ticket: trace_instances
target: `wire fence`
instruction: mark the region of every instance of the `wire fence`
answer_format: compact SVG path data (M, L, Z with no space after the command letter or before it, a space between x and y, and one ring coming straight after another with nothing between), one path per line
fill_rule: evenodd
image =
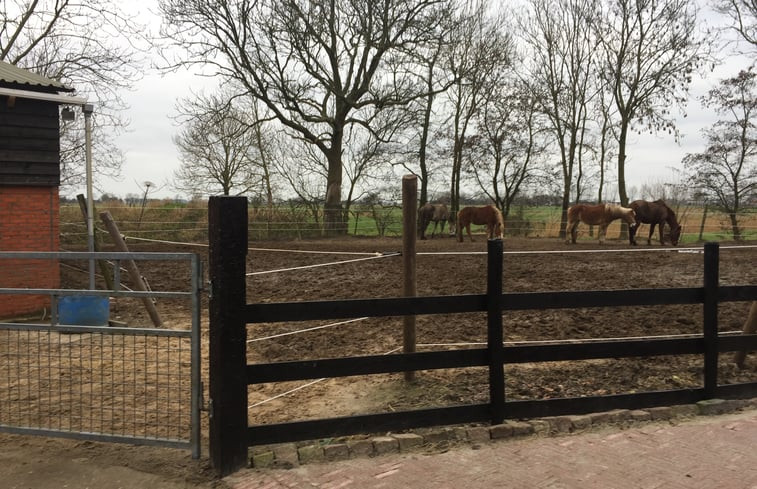
M207 209L203 207L146 207L143 212L138 207L100 207L99 211L107 210L118 224L122 234L132 237L187 242L207 243ZM324 222L322 213L315 216L298 208L282 206L274 209L249 208L248 219L248 234L251 240L283 240L321 238L329 224ZM505 235L509 237L548 238L559 238L561 224L561 211L559 207L529 207L523 206L513 210L506 220ZM352 208L349 213L349 220L346 224L346 234L358 236L402 236L402 209L395 205L380 206ZM701 240L733 240L733 229L729 217L722 213L691 206L676 210L683 229L682 242L695 242ZM63 244L80 242L86 238L86 226L78 206L63 205L61 209L61 239ZM741 234L744 239L757 239L757 208L748 208L738 216ZM620 233L620 222L615 222L609 227L608 236L614 236ZM592 237L596 231L586 226L580 226L580 232L585 238ZM648 226L643 224L637 237L646 238ZM656 231L653 239L659 239ZM482 232L482 227L473 230Z
M191 361L191 333L187 331L152 331L148 330L86 327L59 327L16 324L0 324L0 429L13 432L53 432L61 436L83 437L87 434L97 435L96 440L129 441L145 444L154 441L162 445L186 446L191 434L191 400L192 384Z

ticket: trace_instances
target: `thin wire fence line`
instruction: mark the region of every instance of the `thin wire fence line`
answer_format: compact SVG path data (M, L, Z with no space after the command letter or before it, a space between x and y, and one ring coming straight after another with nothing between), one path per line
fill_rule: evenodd
M248 409L250 409L258 406L286 396L294 393L298 391L326 380L326 377L322 378L316 379L307 383L294 388L271 397L252 404L248 405ZM402 349L402 347L397 347L383 354L386 355L394 353Z
M248 340L247 339L247 343L255 342L283 337L307 332L325 329L337 326L351 323L368 319L368 317L360 317L362 318L357 318L328 324L299 330L295 331L261 337L256 338Z
M294 267L287 268L246 273L245 276L254 276L275 273L308 269L334 265L358 262L383 258L400 256L399 252L392 254L373 256L365 258L361 258L318 264Z

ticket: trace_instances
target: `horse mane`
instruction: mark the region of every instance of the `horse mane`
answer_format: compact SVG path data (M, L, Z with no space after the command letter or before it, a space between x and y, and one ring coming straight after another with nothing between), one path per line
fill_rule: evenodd
M502 212L494 205L491 206L494 208L498 223L501 227L501 230L504 230L504 220Z

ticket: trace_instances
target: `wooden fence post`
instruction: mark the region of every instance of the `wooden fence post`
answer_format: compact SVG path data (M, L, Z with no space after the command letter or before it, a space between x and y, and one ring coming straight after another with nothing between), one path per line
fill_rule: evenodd
M210 290L209 315L209 382L210 404L209 443L211 464L222 477L247 466L248 428L246 361L246 324L244 314L246 302L246 282L245 278L247 246L247 199L243 197L211 196L208 205L209 231L209 268Z
M719 275L719 245L716 241L704 244L704 288L703 311L703 334L705 343L704 364L704 388L705 398L710 399L716 397L718 365L718 297Z
M402 181L403 219L403 291L405 297L415 297L417 293L416 256L417 212L417 177L413 175L404 175ZM414 315L409 315L403 317L403 353L412 353L416 352L416 319ZM415 371L408 371L404 373L406 382L414 381Z
M128 247L119 231L118 227L108 210L100 213L100 217L109 233L117 251L122 252L129 252ZM135 290L143 292L149 292L148 288L144 281L135 260L125 260L124 266L126 267L134 286ZM158 311L150 297L142 297L143 304L155 327L162 327L163 324Z
M503 286L502 282L503 264L503 241L499 239L492 239L488 241L487 258L487 324L488 330L487 339L489 358L489 380L491 419L492 424L498 424L503 423L505 412L504 350L503 343L502 298Z

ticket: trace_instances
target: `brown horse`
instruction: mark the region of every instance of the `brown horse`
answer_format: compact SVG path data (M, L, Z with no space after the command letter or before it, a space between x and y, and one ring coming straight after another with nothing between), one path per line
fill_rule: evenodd
M455 219L453 214L451 214L445 204L433 204L427 203L420 207L418 213L419 239L426 240L425 232L430 222L434 222L431 238L433 238L438 224L441 223L440 234L444 232L445 223L449 222L450 235L454 233L454 229Z
M599 225L599 243L603 244L607 229L610 223L617 219L621 219L629 225L629 231L630 239L633 240L633 236L636 225L634 210L630 208L625 208L616 204L599 204L595 205L577 204L568 209L567 215L568 221L566 228L566 244L576 243L577 233L577 227L580 222L591 225Z
M487 232L487 238L492 239L496 238L503 239L504 221L501 211L495 205L489 205L481 207L466 207L460 210L457 215L457 225L456 232L459 243L463 241L463 228L465 228L472 243L474 240L471 234L470 228L471 224L482 225L486 224Z
M651 202L640 200L635 200L628 205L635 211L637 225L641 223L650 224L648 240L648 245L651 245L651 240L656 225L659 225L660 244L664 245L664 236L663 229L666 222L670 228L670 238L672 246L677 246L682 230L682 226L678 223L674 211L668 207L662 199ZM631 244L636 245L636 240L632 237Z

